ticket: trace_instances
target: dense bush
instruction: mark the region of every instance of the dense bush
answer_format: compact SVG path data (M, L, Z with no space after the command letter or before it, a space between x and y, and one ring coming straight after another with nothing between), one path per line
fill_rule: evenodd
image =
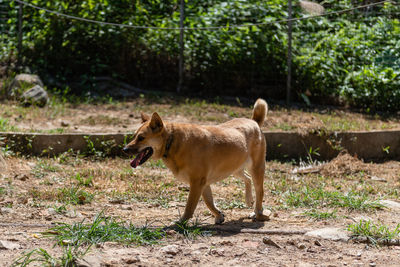
M298 21L293 23L293 74L295 97L305 93L314 101L324 98L335 99L366 108L395 110L400 108L399 94L400 48L400 25L396 15L400 10L400 6L388 3L343 14ZM225 26L252 23L262 23L285 19L287 15L287 0L238 0L226 1L204 0L186 1L185 14L185 27L224 26L223 30L189 30L185 32L185 86L191 90L211 94L252 95L283 98L285 94L286 57L287 45L287 27L286 23L236 28L229 28ZM113 76L144 88L155 88L165 90L174 90L178 79L179 31L134 29L100 25L63 18L30 8L24 7L24 51L25 63L46 80L71 85L73 90L84 88L96 88L93 77L100 76ZM56 11L88 19L132 25L144 25L162 27L179 27L179 1L149 0L127 1L92 0L78 1L66 0L62 1L32 0L30 3ZM353 7L351 0L325 0L326 13ZM15 37L16 13L15 3L11 2L12 7L9 24ZM308 16L295 4L294 17ZM12 50L15 39L4 46L7 51Z

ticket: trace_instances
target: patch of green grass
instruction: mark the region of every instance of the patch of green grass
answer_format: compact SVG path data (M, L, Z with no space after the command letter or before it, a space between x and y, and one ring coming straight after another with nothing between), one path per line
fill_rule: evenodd
M351 232L353 237L366 237L371 243L376 244L378 240L390 240L394 239L399 238L400 234L400 224L397 224L394 230L390 230L389 227L380 223L376 224L371 221L362 220L357 223L351 224L346 229Z
M80 204L81 205L89 203L93 200L94 196L94 194L90 193L75 186L71 186L73 187L67 188L67 187L59 189L58 193L57 194L57 200L67 204L71 204L76 205Z
M72 224L62 223L58 223L58 225L48 230L47 235L54 236L58 244L63 244L67 243L72 245L85 244L97 244L109 241L128 244L145 245L149 245L157 243L160 240L165 237L165 233L160 229L151 229L145 226L141 227L137 227L131 224L126 225L125 223L106 216L102 212L94 218L93 223L85 224L84 221Z
M53 172L53 173L61 171L61 167L52 164L48 161L39 159L38 163L35 166L32 170L31 173L37 178L43 178L46 174L46 172Z
M5 118L0 118L0 132L15 132L20 130L16 127L12 125L10 125L9 120Z
M247 208L247 206L246 204L242 202L237 200L232 200L234 201L219 201L217 204L217 206L223 210L238 209L243 209Z
M328 212L321 211L314 209L304 212L304 216L305 215L315 219L316 220L324 220L333 219L337 218L337 214L336 216L337 211L335 210L331 212L327 211Z
M0 187L0 196L2 196L6 194L7 192L6 193L6 188L2 187Z
M367 211L379 209L385 207L377 201L370 199L368 195L358 193L351 191L345 194L341 192L337 191L327 191L320 187L318 188L312 188L308 186L305 186L300 190L295 191L291 190L286 191L282 196L282 199L285 204L290 207L309 207L313 208L322 207L333 207L346 208L350 210L354 210Z
M34 266L49 266L54 267L63 266L68 267L77 266L76 263L79 258L81 258L89 251L90 247L85 248L78 246L63 246L63 252L61 256L57 257L50 255L48 251L42 248L34 249L24 254L18 258L12 263L11 267L25 267L35 263L40 264Z
M93 186L93 177L94 176L90 175L87 177L85 177L79 173L78 173L72 178L78 182L78 186L82 186L89 187Z
M195 238L205 236L209 236L211 235L211 231L203 229L203 228L199 226L197 222L191 223L187 222L180 222L175 224L174 229L175 230L186 238L192 240L197 239Z

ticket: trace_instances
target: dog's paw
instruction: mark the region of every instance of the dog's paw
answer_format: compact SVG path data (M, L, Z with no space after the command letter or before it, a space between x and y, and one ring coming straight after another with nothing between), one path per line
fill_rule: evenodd
M224 221L225 220L224 215L223 213L220 213L219 216L215 217L215 224L222 224Z
M259 213L252 212L248 217L254 221L269 221L272 213L270 210L264 210L264 212L257 212Z

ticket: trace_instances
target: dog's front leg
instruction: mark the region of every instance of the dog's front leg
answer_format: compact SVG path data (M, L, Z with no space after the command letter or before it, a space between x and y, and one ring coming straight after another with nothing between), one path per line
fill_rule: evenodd
M189 220L192 217L195 210L199 201L201 195L203 191L205 182L204 183L205 179L197 179L195 180L190 182L190 189L188 198L184 213L180 220L180 222L184 222Z

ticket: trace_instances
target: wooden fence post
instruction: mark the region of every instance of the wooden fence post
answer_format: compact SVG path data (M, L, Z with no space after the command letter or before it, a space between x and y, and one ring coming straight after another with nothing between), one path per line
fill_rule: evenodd
M18 16L18 38L17 53L18 51L17 60L17 68L19 68L21 67L22 55L22 26L23 20L22 22L23 10L23 4L21 3L19 3Z
M184 32L183 28L184 22L184 0L181 0L180 3L180 34L179 45L180 49L179 58L179 79L177 89L177 93L180 93L182 89L184 78L184 38Z
M288 42L287 61L287 79L286 98L286 103L289 107L290 104L291 98L291 74L292 54L292 20L291 22L292 16L292 1L288 0Z

